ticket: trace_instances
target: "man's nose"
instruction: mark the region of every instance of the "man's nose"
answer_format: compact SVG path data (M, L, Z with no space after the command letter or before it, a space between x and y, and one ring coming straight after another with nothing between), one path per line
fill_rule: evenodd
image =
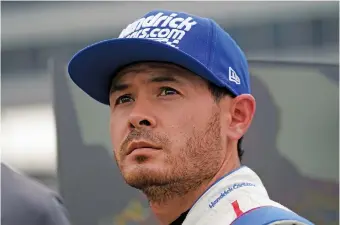
M146 127L150 127L151 128L156 126L156 119L154 115L154 111L152 110L152 106L146 101L135 101L133 110L131 112L129 118L129 125L131 129L138 128Z

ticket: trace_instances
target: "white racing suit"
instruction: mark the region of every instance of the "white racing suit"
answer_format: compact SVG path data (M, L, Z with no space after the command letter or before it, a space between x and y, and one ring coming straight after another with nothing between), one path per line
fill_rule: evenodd
M242 166L223 177L216 182L199 198L190 210L182 224L185 225L280 225L312 225L314 224L298 215L289 209L278 203L270 199L266 190L257 174L248 167Z

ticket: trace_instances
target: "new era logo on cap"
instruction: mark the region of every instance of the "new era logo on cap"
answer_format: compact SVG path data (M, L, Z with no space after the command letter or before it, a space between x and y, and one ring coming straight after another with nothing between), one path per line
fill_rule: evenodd
M229 81L233 82L237 84L240 84L241 83L240 80L239 76L238 76L234 70L230 67L229 68Z
M142 18L137 20L130 24L123 30L119 36L119 38L145 38L150 39L164 43L177 48L177 46L186 33L190 31L192 27L196 25L197 23L192 17L188 16L184 18L180 16L176 13L171 13L170 15L166 15L162 12L150 14Z

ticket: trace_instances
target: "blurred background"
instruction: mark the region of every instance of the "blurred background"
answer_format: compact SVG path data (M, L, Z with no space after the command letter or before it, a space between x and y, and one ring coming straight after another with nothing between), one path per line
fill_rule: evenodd
M70 213L74 225L109 225L156 224L148 209L147 204L142 194L127 186L120 175L113 158L108 131L109 111L107 107L92 100L77 88L68 77L66 69L68 61L76 51L94 42L119 36L121 29L152 9L174 9L212 18L228 31L244 50L249 60L253 92L258 104L254 122L244 140L244 163L259 173L271 197L318 224L334 225L339 223L339 70L339 2L146 2L7 2L1 1L1 123L2 127L1 160L43 183L61 194Z

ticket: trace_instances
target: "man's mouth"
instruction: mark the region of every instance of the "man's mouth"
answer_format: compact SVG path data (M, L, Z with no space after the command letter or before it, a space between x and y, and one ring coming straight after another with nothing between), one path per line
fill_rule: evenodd
M160 147L148 142L144 141L134 141L133 143L132 141L130 145L129 143L128 149L126 155L128 155L132 153L134 151L139 149L146 148L156 150L162 149Z

